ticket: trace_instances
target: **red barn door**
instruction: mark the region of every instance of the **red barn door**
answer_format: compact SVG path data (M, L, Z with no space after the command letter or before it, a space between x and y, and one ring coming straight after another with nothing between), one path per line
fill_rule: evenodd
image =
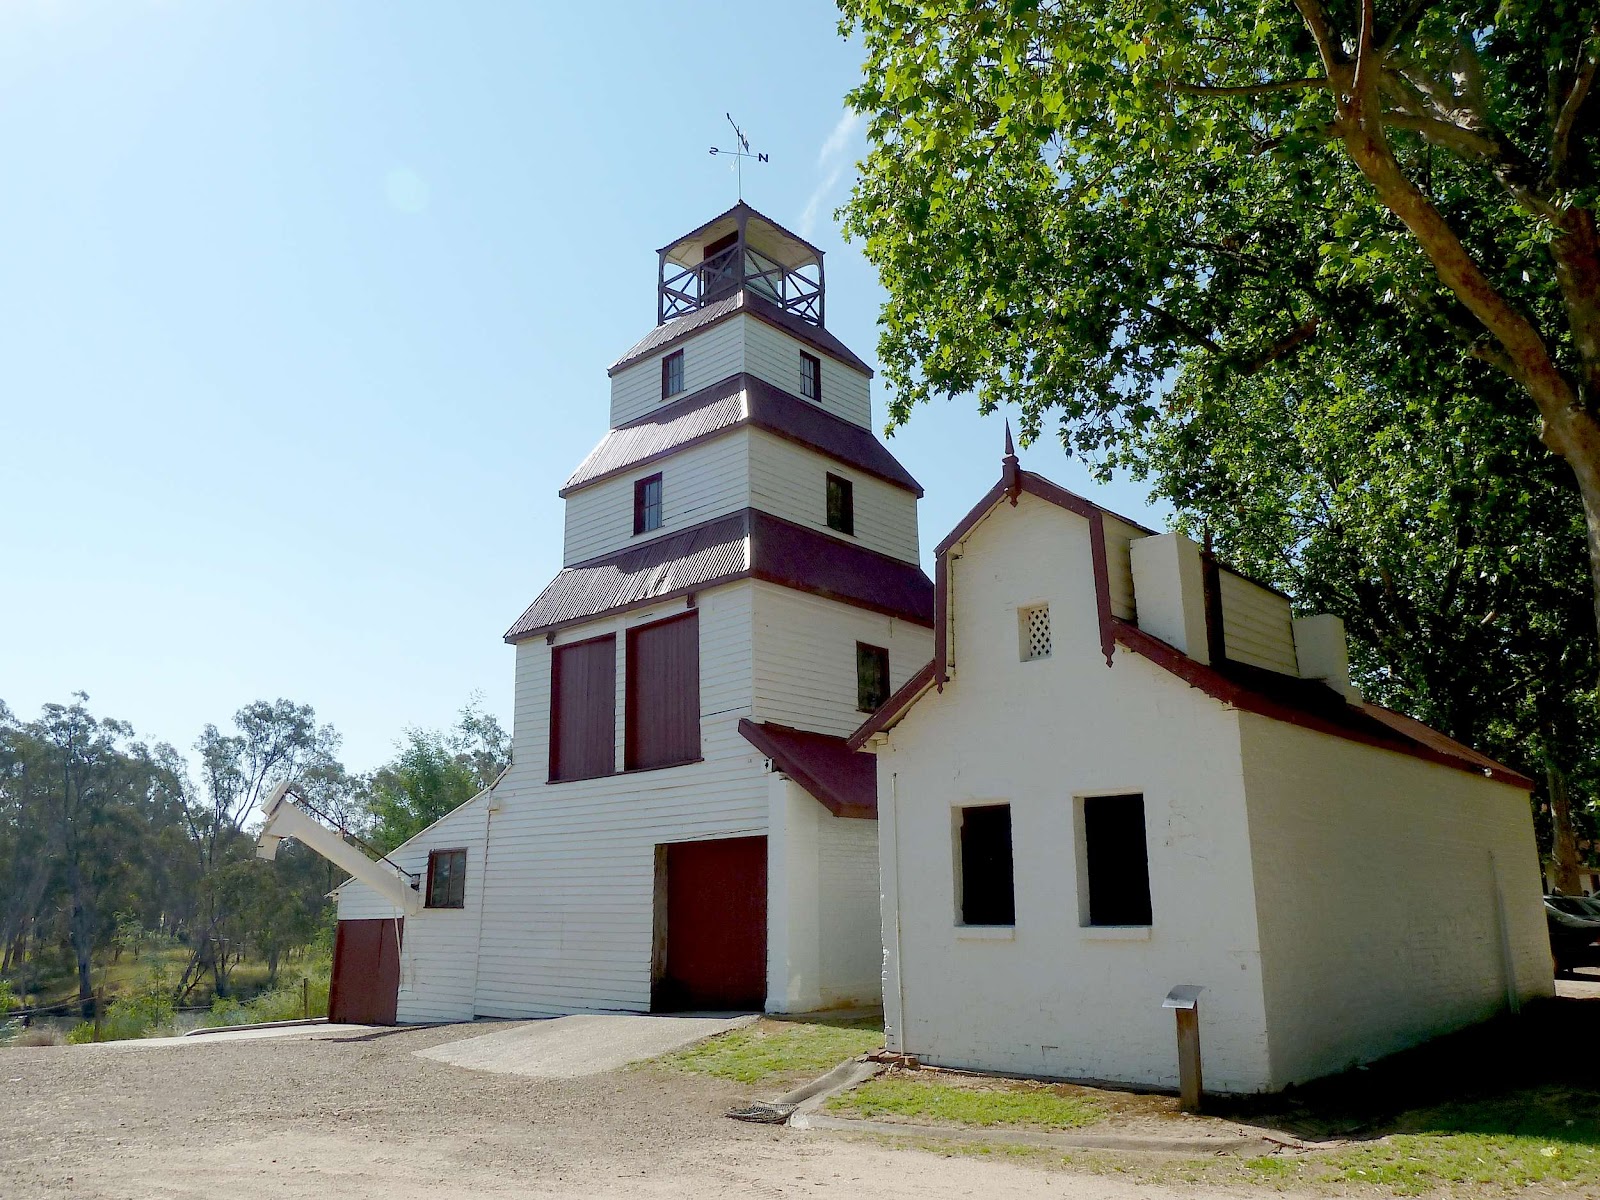
M337 927L329 1000L329 1021L339 1023L391 1025L396 1023L400 964L399 953L403 932L403 919L339 920Z
M665 964L657 1008L666 1010L760 1010L764 1005L766 982L767 839L763 836L678 843L667 845Z

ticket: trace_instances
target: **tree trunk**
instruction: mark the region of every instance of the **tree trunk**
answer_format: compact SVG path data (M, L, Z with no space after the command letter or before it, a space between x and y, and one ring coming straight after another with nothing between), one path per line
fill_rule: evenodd
M1552 878L1549 883L1556 891L1571 895L1579 894L1581 890L1578 874L1579 864L1577 842L1565 771L1552 763L1547 765L1546 774L1551 814L1552 834Z

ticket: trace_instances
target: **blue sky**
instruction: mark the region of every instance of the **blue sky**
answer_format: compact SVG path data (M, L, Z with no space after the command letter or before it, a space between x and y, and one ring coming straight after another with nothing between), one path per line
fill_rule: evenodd
M560 566L561 482L605 431L607 365L654 324L655 249L733 203L734 179L706 150L729 142L729 108L772 162L746 170L746 199L828 251L828 327L871 362L882 295L869 264L840 238L832 213L847 194L865 138L841 103L860 71L860 49L838 38L831 4L406 2L390 0L4 0L0 17L0 697L22 716L81 688L95 709L187 750L202 726L259 697L306 701L343 733L346 765L364 771L384 760L405 725L446 726L473 691L510 723L513 655L500 636ZM921 516L925 546L934 544L997 476L1002 424L967 400L924 410L889 445L928 489ZM1154 524L1137 485L1097 489L1052 444L1024 452L1024 464Z

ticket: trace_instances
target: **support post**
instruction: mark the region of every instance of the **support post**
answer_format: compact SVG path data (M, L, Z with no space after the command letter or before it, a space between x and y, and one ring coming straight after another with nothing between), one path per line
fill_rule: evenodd
M302 977L301 984L303 1019L309 1019L310 1015L309 1010L309 979Z
M1199 985L1186 984L1172 987L1163 1003L1163 1008L1175 1009L1180 1089L1180 1107L1184 1112L1198 1113L1201 1109L1203 1085L1198 1013L1198 995L1204 988Z
M104 1006L104 990L103 986L95 990L93 1042L98 1043L102 1040L102 1033Z

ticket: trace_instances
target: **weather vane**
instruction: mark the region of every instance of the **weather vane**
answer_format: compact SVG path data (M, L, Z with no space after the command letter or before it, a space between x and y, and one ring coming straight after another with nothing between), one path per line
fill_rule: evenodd
M730 150L720 149L714 146L709 151L712 156L727 155L734 157L735 161L734 168L737 176L738 198L742 202L742 162L748 158L760 163L769 163L769 155L765 153L752 152L748 138L734 121L730 113L724 113L736 136L737 148Z

